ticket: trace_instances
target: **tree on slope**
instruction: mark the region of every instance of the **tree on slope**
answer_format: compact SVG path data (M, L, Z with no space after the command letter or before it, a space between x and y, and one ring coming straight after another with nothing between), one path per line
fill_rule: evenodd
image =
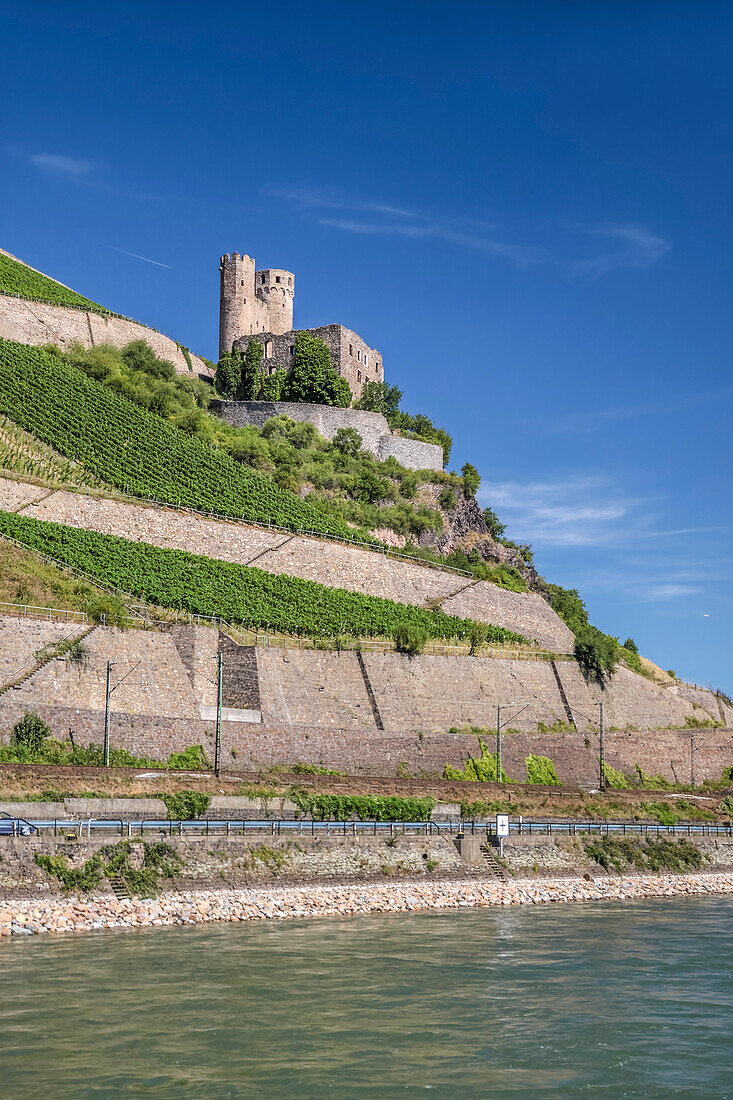
M240 400L256 400L260 392L262 381L261 363L263 356L263 345L253 338L249 343L241 367L241 375L236 397Z
M331 361L329 349L323 340L306 332L298 332L295 341L295 365L286 382L282 396L284 400L337 406L346 408L351 404L352 394L347 381L339 375Z

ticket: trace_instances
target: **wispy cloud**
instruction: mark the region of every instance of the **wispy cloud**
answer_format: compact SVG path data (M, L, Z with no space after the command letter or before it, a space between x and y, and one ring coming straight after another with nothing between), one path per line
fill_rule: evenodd
M519 244L492 239L476 234L454 229L438 223L411 224L362 222L346 218L317 218L319 224L357 234L370 235L394 235L416 239L430 239L441 240L468 249L486 253L505 259L519 266L541 263L545 258L545 251L539 247Z
M585 433L594 431L611 423L631 419L672 414L702 405L729 400L733 395L733 386L727 386L714 390L688 394L671 401L665 400L643 404L590 410L571 414L546 424L546 430L550 433Z
M171 266L145 256L111 245L100 242L101 246L115 251L124 255L144 261L169 270L173 270Z
M590 230L591 236L604 238L616 243L616 247L601 252L586 259L574 261L571 267L578 274L596 277L627 267L648 267L659 261L669 250L672 244L642 225L634 224L598 227Z
M641 503L640 499L625 494L606 477L574 476L554 481L508 482L483 482L479 494L479 501L490 506L506 521L511 537L523 541L531 541L537 545L576 546L600 545L611 540L614 533L618 534L619 526Z
M652 602L667 601L699 593L701 590L700 586L670 583L668 584L653 584L642 589L635 593L640 599Z
M276 197L291 202L304 208L317 209L323 209L327 208L345 210L370 212L409 218L417 216L414 212L401 207L381 202L357 198L351 199L340 197L328 192L301 188L276 188L269 193Z
M79 178L85 176L91 172L95 166L92 162L63 155L44 153L30 154L29 160L34 166L43 171L73 178Z
M670 248L670 243L641 224L627 224L564 228L559 241L557 227L539 226L531 234L516 227L516 219L488 221L472 217L440 216L380 200L346 196L327 191L303 188L276 188L268 194L299 209L323 227L363 236L392 236L418 240L435 240L506 261L520 268L548 265L566 273L593 278L624 267L648 267L658 261ZM599 252L597 245L599 237L614 244ZM577 256L568 255L569 247Z
M675 538L726 528L696 527L663 528L658 501L628 493L610 476L571 476L553 481L505 482L483 482L478 495L479 501L495 510L507 524L507 534L519 542L530 542L538 546L624 546L643 539Z
M443 219L393 204L360 198L349 198L315 190L285 188L272 191L272 195L309 212L320 225L352 234L371 236L376 235L442 241L462 248L480 252L503 259L519 267L542 263L547 258L544 247L504 239L496 232L498 226L470 219ZM318 215L318 211L342 211L344 216ZM350 214L368 214L373 216L368 219L346 216ZM489 236L488 229L495 231Z

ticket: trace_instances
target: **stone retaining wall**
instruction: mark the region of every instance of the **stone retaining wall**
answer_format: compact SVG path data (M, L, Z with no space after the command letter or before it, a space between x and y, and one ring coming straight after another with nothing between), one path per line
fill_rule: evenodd
M340 428L354 428L362 438L362 447L381 461L393 456L403 467L414 470L443 470L443 449L435 444L393 435L385 417L379 413L306 403L259 401L211 401L210 410L235 427L252 426L260 428L272 417L283 415L297 422L311 423L325 439L332 440Z
M469 756L480 753L476 735L368 728L340 729L288 724L272 725L233 721L222 723L222 766L227 769L254 770L297 763L321 765L352 774L391 776L405 770L417 777L441 777L446 763L460 767ZM550 756L563 783L595 784L598 778L598 737L591 733L523 733L506 735L503 739L503 761L508 775L523 781L526 777L525 758L529 753ZM214 748L214 721L135 714L111 714L111 743L116 747L164 761L171 753L201 742L212 759ZM606 737L606 760L614 767L630 773L637 762L649 774L659 773L671 781L690 782L690 730L663 730L648 732L609 732ZM34 707L58 738L66 738L71 728L78 744L102 743L104 711L40 705ZM695 730L695 782L719 779L733 752L732 730ZM10 730L26 708L0 695L0 730L5 743ZM493 738L488 734L489 745L493 750Z
M178 342L165 335L138 323L118 317L0 295L0 337L25 344L34 345L55 344L63 350L74 341L88 347L109 343L119 348L138 338L146 341L158 356L171 362L178 373L188 375L192 372ZM193 374L208 378L214 377L211 368L199 357L189 352Z
M422 606L436 599L447 613L486 621L521 634L547 648L563 652L572 650L573 634L542 597L534 593L513 593L486 582L470 583L470 579L452 573L389 558L378 553L330 541L263 530L243 523L231 523L179 512L64 491L43 494L44 490L0 478L0 510L20 510L32 517L168 548L185 550L207 557L243 564L251 562L265 571L310 579L328 586L389 598L404 603Z

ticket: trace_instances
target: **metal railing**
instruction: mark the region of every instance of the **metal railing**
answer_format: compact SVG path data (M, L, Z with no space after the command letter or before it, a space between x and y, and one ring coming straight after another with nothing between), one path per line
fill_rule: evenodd
M55 621L87 623L89 618L85 612L8 602L0 601L0 614L6 614L50 621Z
M74 832L77 837L90 836L96 832L115 832L125 836L142 835L153 832L175 835L200 834L205 836L238 835L302 836L413 835L464 835L495 836L494 821L428 820L417 822L345 821L316 821L308 819L222 819L208 818L183 821L174 819L86 819L78 818L26 820L22 821L40 832L52 832L56 835ZM556 835L627 835L658 838L664 836L733 837L733 825L725 824L693 823L671 825L631 822L568 821L562 822L522 820L510 820L510 833L517 836Z

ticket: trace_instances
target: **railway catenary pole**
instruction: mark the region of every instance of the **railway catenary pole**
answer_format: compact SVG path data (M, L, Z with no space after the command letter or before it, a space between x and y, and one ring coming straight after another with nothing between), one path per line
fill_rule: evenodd
M214 768L215 774L218 778L220 772L221 742L221 718L223 691L223 654L219 652L217 662L217 703L216 718L215 749Z
M111 676L112 662L107 661L106 672L105 712L104 729L104 741L103 762L105 767L109 767L110 739L110 706L111 684Z
M601 701L597 704L599 709L599 786L602 791L606 789L605 758L605 739L604 716L604 703Z

